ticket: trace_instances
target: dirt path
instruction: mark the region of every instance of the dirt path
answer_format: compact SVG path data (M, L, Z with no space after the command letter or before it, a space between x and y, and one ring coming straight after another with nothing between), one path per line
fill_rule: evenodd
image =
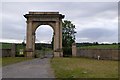
M42 59L39 58L31 60L23 62L22 62L15 64L3 67L2 70L2 77L5 78L54 78L54 75L50 65L50 60L51 59L47 58Z

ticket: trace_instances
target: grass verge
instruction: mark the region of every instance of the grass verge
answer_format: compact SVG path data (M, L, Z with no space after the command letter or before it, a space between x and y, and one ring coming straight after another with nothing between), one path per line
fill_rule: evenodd
M118 78L118 61L99 60L84 58L54 58L51 60L51 64L55 74L56 78Z
M83 46L77 48L84 49L118 49L118 45L93 45L91 46Z
M2 59L2 66L5 66L16 63L28 60L31 60L32 58L19 57L5 57L3 58Z

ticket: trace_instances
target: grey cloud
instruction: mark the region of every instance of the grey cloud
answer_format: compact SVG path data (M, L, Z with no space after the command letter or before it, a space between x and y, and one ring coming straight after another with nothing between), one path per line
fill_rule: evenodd
M36 39L40 41L45 41L43 40L50 41L51 41L53 36L53 29L49 26L39 26L39 27L36 31Z
M13 2L9 2L7 3L3 3L2 8L2 13L6 15L4 16L3 17L3 30L2 28L3 34L3 38L10 38L19 39L23 39L23 38L26 34L26 19L22 16L27 13L29 12L27 11L58 11L66 16L65 19L70 20L75 23L78 24L83 24L81 23L89 24L97 21L97 19L101 18L103 21L107 19L110 20L115 19L113 18L117 17L117 3L103 2L99 3L89 2L76 2L78 3L70 2L61 2L57 3L57 2L52 3L46 2L36 2L38 3L30 2L25 2L17 3ZM97 28L93 28L93 26L90 26L90 29L86 29L79 32L79 28L77 28L78 33L76 34L76 38L85 37L92 38L92 40L94 40L98 39L103 41L105 40L104 37L109 37L112 41L111 36L111 34L113 38L114 31L112 31L108 29L100 29L102 28L106 26L112 25L114 26L113 24L109 23L107 24L102 26L98 24L94 25L95 26L101 26L101 28L99 29ZM39 35L43 37L41 38L48 39L47 36L50 35L50 30L46 29L41 32L38 32ZM117 37L116 34L114 38L116 38ZM112 40L115 41L114 39ZM115 26L116 28L116 25ZM41 34L43 35L40 35Z
M116 33L115 31L105 29L99 28L89 28L91 29L86 29L78 32L76 35L76 37L80 38L84 37L94 40L98 40L103 37L107 37L106 38L110 37Z
M14 23L3 23L2 34L2 38L6 38L15 39L23 39L25 35L26 27L27 26L19 25L18 25Z
M117 11L117 3L112 3L108 2L104 3L100 2L102 3L98 3L92 2L94 3L90 2L85 2L87 3L71 3L73 4L66 3L66 6L64 5L63 7L68 7L63 9L69 10L68 11L68 13L71 14L72 17L73 16L75 17L73 18L79 18L77 17L83 18L88 17L86 18L91 17L97 15L95 14L100 14L104 12L110 11L114 11L112 12ZM74 14L75 13L80 15L73 15L72 14Z

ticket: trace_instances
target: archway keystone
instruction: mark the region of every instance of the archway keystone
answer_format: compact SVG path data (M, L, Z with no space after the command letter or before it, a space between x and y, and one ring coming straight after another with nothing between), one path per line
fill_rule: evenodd
M57 57L63 56L62 47L62 20L64 17L64 15L60 14L58 13L60 12L29 12L29 14L25 14L24 17L28 20L26 21L27 23L27 27L26 36L27 34L26 39L26 56L29 57L34 57L35 55L35 37L36 39L35 33L36 29L41 25L49 25L53 28L54 34L54 56Z

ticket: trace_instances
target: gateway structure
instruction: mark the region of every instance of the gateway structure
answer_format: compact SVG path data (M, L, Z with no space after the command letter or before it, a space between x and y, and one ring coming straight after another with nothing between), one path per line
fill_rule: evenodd
M54 56L57 57L63 56L62 47L62 19L65 17L63 16L65 15L59 14L59 12L29 12L29 14L25 14L24 17L28 20L26 21L27 25L26 40L26 56L29 57L34 57L35 55L35 37L36 39L35 34L36 36L35 32L37 28L41 25L49 25L53 28L54 34Z

